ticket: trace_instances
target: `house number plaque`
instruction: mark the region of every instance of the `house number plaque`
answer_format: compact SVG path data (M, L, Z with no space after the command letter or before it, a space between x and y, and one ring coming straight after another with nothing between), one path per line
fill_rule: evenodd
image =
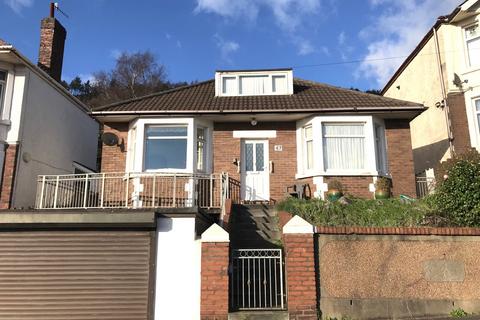
M281 145L274 145L274 151L279 152L283 151L283 146Z

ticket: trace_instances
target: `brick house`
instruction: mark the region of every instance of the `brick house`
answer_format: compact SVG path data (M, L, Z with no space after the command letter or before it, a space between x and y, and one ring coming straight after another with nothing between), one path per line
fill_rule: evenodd
M428 109L411 122L411 131L415 170L417 175L424 178L433 178L433 171L440 162L449 158L455 153L462 153L471 147L480 150L480 29L480 0L468 0L463 2L447 15L439 17L435 23L387 83L382 91L383 96L387 97L412 101L424 104Z
M295 78L291 69L216 71L215 79L94 109L92 115L103 124L103 136L114 136L120 142L110 145L104 143L101 149L101 172L145 172L191 174L228 173L230 179L237 182L238 189L229 196L241 201L279 201L285 197L287 187L296 184L308 184L307 195L324 198L329 182L335 179L342 183L349 195L372 199L376 177L383 176L391 178L394 195L404 194L415 197L415 184L409 122L424 110L423 105L349 90Z
M41 174L69 174L94 170L96 166L96 159L99 124L88 115L89 108L77 99L60 84L61 76L66 30L54 16L52 8L51 16L41 20L41 33L38 65L34 64L12 45L0 39L0 177L1 181L0 196L0 209L19 208L32 208L35 204L37 176Z

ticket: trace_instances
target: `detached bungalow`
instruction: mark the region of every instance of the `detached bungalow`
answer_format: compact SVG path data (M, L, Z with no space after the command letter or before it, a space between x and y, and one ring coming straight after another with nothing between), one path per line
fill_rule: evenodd
M101 152L101 172L134 173L176 175L228 174L230 185L227 196L235 201L254 202L274 202L284 198L289 186L303 184L302 191L311 196L324 198L330 182L335 179L342 183L348 194L365 198L373 198L375 180L381 176L391 178L394 195L415 196L415 183L409 122L424 110L424 105L340 88L293 77L293 69L276 69L272 70L220 70L215 73L215 79L175 89L96 108L91 114L103 124L104 143ZM139 207L163 204L153 196L154 188L140 181L132 187L130 205ZM194 201L212 200L212 191L201 194L201 189ZM192 190L185 186L185 191L192 196Z

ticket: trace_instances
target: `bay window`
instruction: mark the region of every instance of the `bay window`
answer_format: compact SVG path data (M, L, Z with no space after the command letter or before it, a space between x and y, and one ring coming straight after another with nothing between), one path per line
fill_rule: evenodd
M364 123L323 123L322 128L323 147L324 169L329 170L333 169L338 170L357 170L365 168L365 144Z
M480 32L479 25L477 24L472 26L465 28L465 37L467 54L468 62L469 66L473 67L474 66L480 66Z
M187 165L187 126L153 125L146 127L145 134L145 142L144 165L146 170L167 169L186 169Z
M370 116L318 116L300 122L297 128L297 142L299 146L297 150L298 164L298 177L333 175L371 175L388 174L385 128L383 120Z
M475 103L475 111L477 123L478 129L479 130L478 134L480 135L480 98L478 99L476 99L474 103Z

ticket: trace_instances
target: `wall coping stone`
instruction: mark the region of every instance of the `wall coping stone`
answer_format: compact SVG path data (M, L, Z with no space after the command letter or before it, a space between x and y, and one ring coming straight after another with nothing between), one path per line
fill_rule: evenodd
M321 234L330 234L349 235L353 234L364 235L431 235L454 236L480 236L480 228L458 227L370 227L348 226L316 226L316 233Z
M201 242L230 242L229 235L229 233L227 232L221 227L217 224L212 224L207 230L202 233L201 238Z
M299 216L295 216L287 222L283 227L283 234L313 234L314 232L314 226L309 223L305 220Z

